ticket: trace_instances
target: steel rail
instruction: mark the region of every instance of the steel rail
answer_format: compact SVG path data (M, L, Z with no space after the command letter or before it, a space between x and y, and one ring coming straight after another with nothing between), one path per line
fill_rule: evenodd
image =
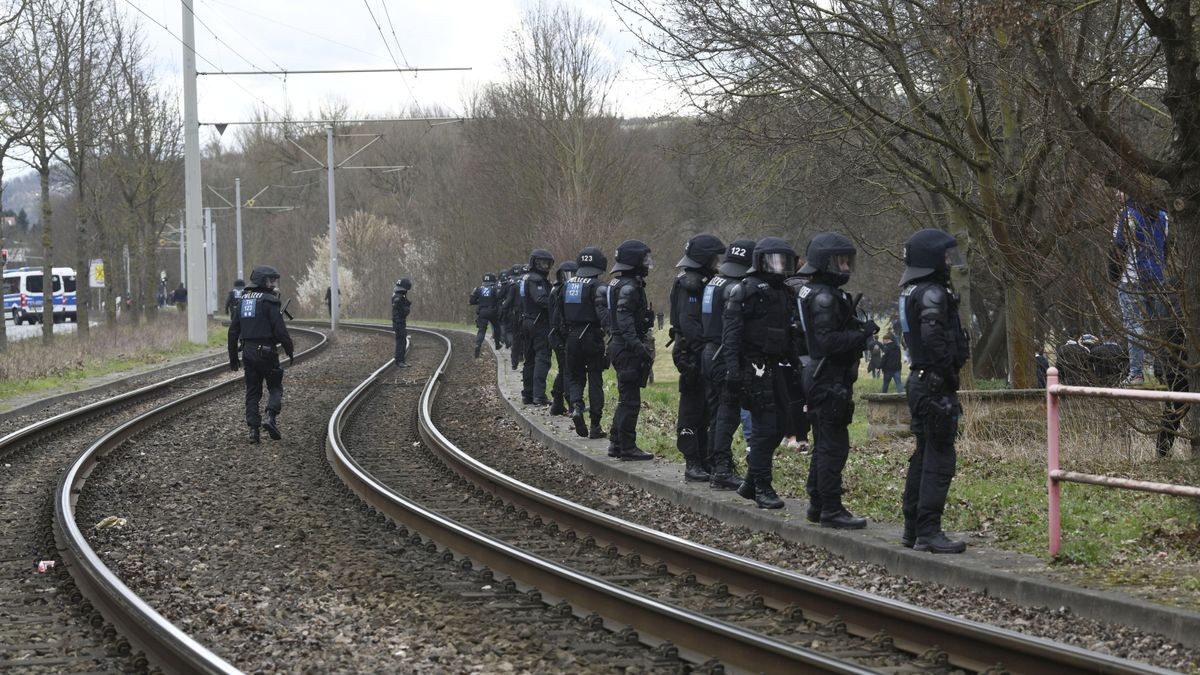
M172 673L239 673L237 669L173 625L127 587L97 555L76 523L75 505L85 480L104 457L127 439L157 423L189 408L215 398L242 381L241 376L232 378L195 392L134 418L111 430L85 450L69 467L60 481L54 497L54 531L60 554L80 591L93 605L130 643L143 651L151 662ZM128 393L145 395L168 384L209 374L229 366L219 365ZM301 328L294 328L320 337L317 344L295 356L295 361L304 361L327 348L328 339L324 334ZM98 403L114 405L111 400ZM125 399L128 394L113 399Z
M537 556L453 521L408 499L377 480L357 462L341 440L341 431L359 405L363 403L381 375L391 368L391 360L356 387L336 408L329 422L326 444L328 458L337 475L363 500L393 520L422 533L458 553L539 589L544 595L565 600L577 608L596 612L610 621L635 627L642 642L669 640L683 651L717 658L726 664L756 672L801 673L870 673L875 671L660 601ZM452 350L448 339L433 331L409 328L409 332L419 332L439 338L446 344L446 353L421 394L419 415L422 435L430 443L451 443L428 423L429 410Z
M759 594L770 607L800 607L807 619L822 621L838 618L846 623L849 632L867 639L881 632L890 635L898 648L917 655L933 648L945 652L952 665L976 671L1000 666L1012 673L1166 673L1170 671L985 624L842 587L656 531L574 503L515 480L487 466L458 449L433 424L430 410L435 387L449 358L448 352L421 401L420 430L423 438L459 475L515 506L628 551L636 551L644 559L661 560L677 571L688 570L703 579L724 583L736 591Z

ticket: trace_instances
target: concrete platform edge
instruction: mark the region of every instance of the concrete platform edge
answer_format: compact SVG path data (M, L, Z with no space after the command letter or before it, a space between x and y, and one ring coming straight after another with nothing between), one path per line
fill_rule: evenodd
M768 512L722 499L729 492L692 492L684 482L665 483L643 476L630 465L610 460L604 451L598 451L572 439L564 438L546 424L528 416L517 401L520 391L505 391L504 381L509 378L507 353L494 353L497 367L497 393L507 406L514 421L534 439L546 445L567 461L581 465L593 474L631 485L651 494L732 525L776 533L789 541L821 547L845 558L884 566L890 573L907 576L917 580L967 588L1031 607L1067 608L1079 616L1111 623L1118 616L1120 623L1163 636L1192 648L1200 648L1200 613L1162 605L1117 592L1083 588L994 567L979 558L940 556L908 550L898 544L899 532L890 533L895 543L887 544L871 540L881 533L877 523L860 532L847 532L823 529L803 521L803 517L786 512Z

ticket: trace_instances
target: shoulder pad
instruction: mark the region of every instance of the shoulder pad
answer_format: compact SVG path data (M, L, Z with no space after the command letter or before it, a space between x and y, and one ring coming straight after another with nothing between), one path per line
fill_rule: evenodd
M750 287L745 283L735 283L730 285L727 291L727 299L736 302L741 302L750 296Z
M686 291L694 293L699 293L707 282L707 278L697 271L693 269L684 269L676 278L676 282Z
M618 298L623 300L635 297L637 290L636 286L631 283L627 284L621 284L618 288Z
M922 310L929 309L935 309L940 310L946 307L948 296L945 289L941 286L936 284L931 284L922 290L919 296L920 305Z
M838 300L828 288L818 288L812 297L812 301L817 308L827 309L835 306Z

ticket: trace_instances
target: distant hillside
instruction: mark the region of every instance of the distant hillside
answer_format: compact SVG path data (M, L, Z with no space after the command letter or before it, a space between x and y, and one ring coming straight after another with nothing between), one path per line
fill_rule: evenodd
M4 182L2 198L4 208L17 212L24 207L31 224L39 224L40 216L40 192L39 181L37 173L32 171L25 171ZM57 172L52 174L52 182L51 189L55 195L66 194L70 189L68 180Z

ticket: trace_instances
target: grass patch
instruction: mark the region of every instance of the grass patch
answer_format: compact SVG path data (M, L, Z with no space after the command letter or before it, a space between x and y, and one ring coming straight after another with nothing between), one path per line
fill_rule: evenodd
M228 328L210 323L207 345L195 345L188 340L186 318L169 314L142 325L120 324L113 326L94 326L86 338L74 333L56 334L51 345L44 345L39 337L9 343L6 351L0 353L0 379L6 398L25 396L58 388L81 388L85 380L147 365L160 364L179 357L197 354L211 348L220 348L226 344Z

